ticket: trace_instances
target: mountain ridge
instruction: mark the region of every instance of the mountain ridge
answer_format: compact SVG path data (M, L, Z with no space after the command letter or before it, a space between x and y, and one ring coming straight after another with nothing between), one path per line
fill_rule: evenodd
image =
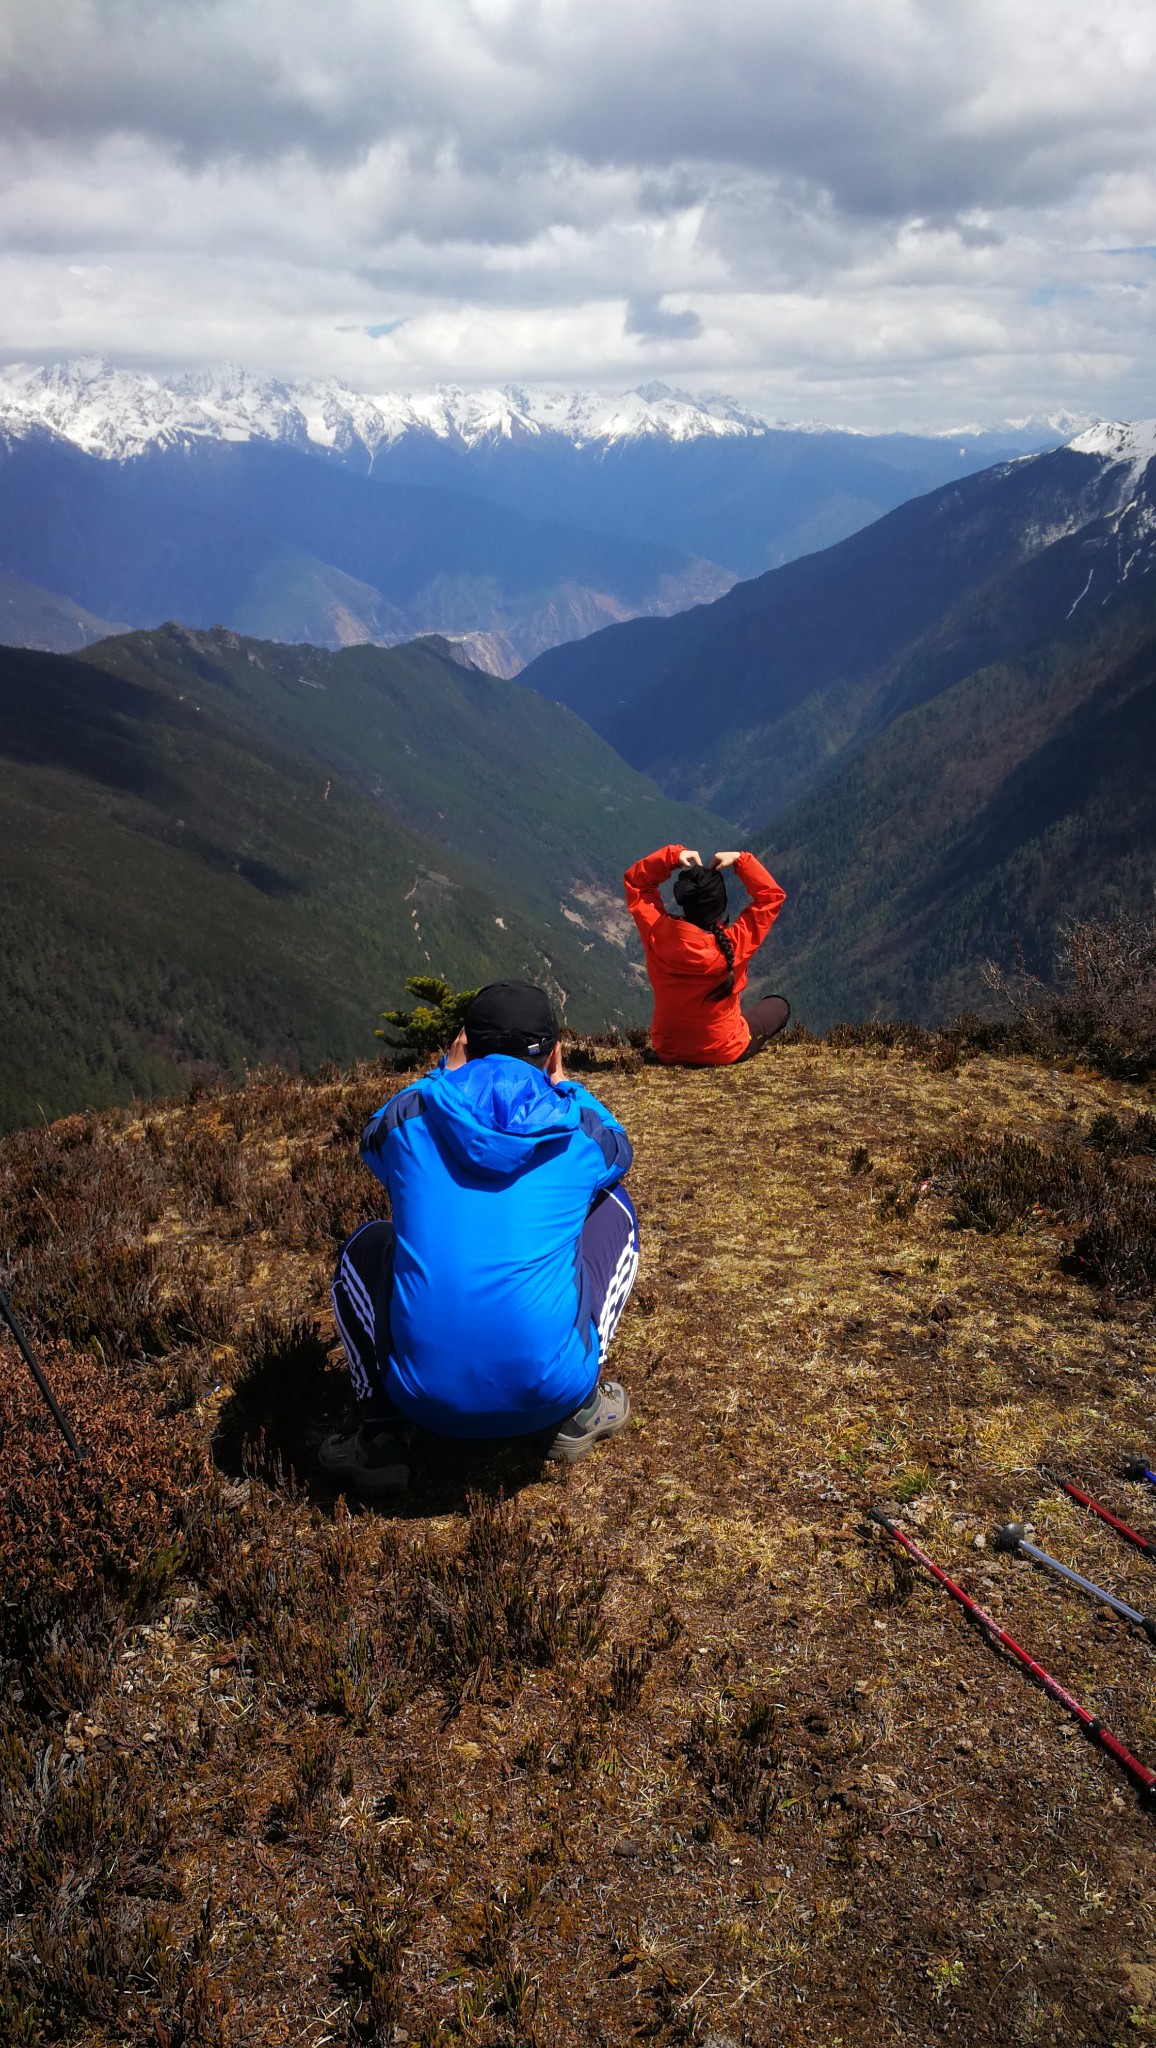
M581 447L657 435L677 442L701 438L761 437L778 432L812 434L839 433L874 438L869 432L822 422L768 417L721 393L696 395L655 382L620 393L511 384L478 388L450 384L362 393L334 378L293 381L257 377L238 364L164 377L145 371L120 369L105 358L76 358L50 365L18 363L0 368L0 430L18 434L40 426L105 459L121 459L182 438L264 438L344 453L359 444L370 457L407 433L422 433L470 447L485 439L558 435ZM989 427L946 428L918 438L949 441L995 435L1070 434L1077 421L1066 414L1059 419L1022 420Z
M1153 430L1143 424L1097 431L1096 446L1080 443L994 467L902 505L833 547L785 565L670 620L635 620L541 655L525 672L526 683L571 704L633 763L681 794L705 795L748 825L769 821L873 713L884 718L914 691L933 689L961 667L993 659L997 642L1059 624L1081 605L1100 603L1156 563L1156 500L1147 448ZM713 692L710 719L694 719L707 682ZM789 721L802 718L803 739L792 741Z
M931 1023L985 1000L979 970L989 956L1011 967L1020 947L1032 971L1048 977L1062 922L1149 908L1155 847L1151 768L1156 745L1156 426L1145 422L1084 432L1065 448L1000 466L909 502L832 549L786 565L670 622L636 620L538 658L523 679L569 703L670 793L708 803L737 818L788 892L789 910L776 930L774 979L809 1025L897 1011Z

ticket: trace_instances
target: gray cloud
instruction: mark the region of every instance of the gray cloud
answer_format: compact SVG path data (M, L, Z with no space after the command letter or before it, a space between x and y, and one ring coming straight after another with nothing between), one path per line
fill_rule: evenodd
M358 383L497 376L636 381L654 371L874 424L881 409L912 419L1059 404L1136 409L1156 324L1156 286L1143 253L1156 235L1156 18L1144 0L982 0L952 9L935 0L711 0L326 0L6 0L0 27L0 343L7 355L125 348L129 309L137 359L202 361L222 352L285 372L339 373Z
M665 308L660 297L653 295L640 298L632 298L628 303L624 325L626 334L664 340L681 340L698 338L703 332L703 323L699 314L692 309L677 311Z

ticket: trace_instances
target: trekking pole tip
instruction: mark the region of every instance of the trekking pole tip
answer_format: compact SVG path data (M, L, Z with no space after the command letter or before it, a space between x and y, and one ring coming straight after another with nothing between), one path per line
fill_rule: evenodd
M1129 1480L1143 1480L1148 1478L1150 1470L1148 1461L1141 1456L1130 1456L1124 1459L1123 1469L1125 1478Z
M997 1550L1015 1552L1027 1538L1027 1524L1013 1522L996 1528L993 1532L993 1544Z

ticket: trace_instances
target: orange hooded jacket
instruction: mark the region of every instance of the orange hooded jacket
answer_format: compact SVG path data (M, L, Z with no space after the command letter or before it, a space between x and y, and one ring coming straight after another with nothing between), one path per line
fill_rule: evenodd
M728 971L720 949L711 933L667 912L658 889L677 868L683 847L671 844L635 862L624 874L625 900L640 932L654 999L651 1039L655 1051L664 1062L703 1065L732 1064L750 1044L751 1034L738 1002L747 981L747 965L765 937L785 900L785 892L751 853L740 853L733 867L753 900L727 931L735 949L733 995L715 1002L710 995Z

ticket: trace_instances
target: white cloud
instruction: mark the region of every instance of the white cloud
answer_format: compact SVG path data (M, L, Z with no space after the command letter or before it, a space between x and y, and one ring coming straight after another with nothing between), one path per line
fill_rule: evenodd
M514 0L137 0L7 0L0 27L0 349L11 358L94 351L165 367L230 358L284 374L335 374L360 384L505 378L614 383L656 375L701 386L722 384L768 407L865 423L932 423L1057 407L1151 414L1156 232L1156 13L1141 0L1013 0L826 0Z

